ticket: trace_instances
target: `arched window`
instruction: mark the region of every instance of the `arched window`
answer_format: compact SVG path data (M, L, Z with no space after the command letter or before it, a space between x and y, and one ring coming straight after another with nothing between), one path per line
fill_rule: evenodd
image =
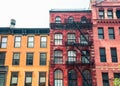
M68 62L72 62L76 61L76 51L72 50L70 51L68 51Z
M58 15L55 19L55 23L61 23L61 19Z
M83 73L85 79L83 79L83 86L92 86L92 79L91 74L89 70L84 70Z
M77 75L75 71L74 70L70 70L68 73L68 86L77 86Z
M73 17L69 17L68 19L68 23L73 23L74 19Z
M54 86L63 86L63 74L61 70L56 70L54 73Z
M84 15L82 18L81 16L81 23L87 23L87 19Z
M54 63L57 64L62 64L63 60L63 58L62 51L60 50L55 50L54 53Z

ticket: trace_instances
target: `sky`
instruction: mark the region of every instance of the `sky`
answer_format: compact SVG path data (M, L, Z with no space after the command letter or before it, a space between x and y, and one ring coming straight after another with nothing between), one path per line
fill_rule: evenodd
M25 27L29 28L33 27L38 28L44 28L49 27L49 10L54 9L82 9L80 8L84 9L88 9L89 7L89 0L0 0L0 27L9 27L10 25L10 21L11 19L15 19L16 21L16 26L14 27Z

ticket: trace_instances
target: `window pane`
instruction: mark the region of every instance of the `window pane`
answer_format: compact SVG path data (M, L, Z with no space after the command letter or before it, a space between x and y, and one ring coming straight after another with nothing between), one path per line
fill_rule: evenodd
M34 47L34 37L30 36L28 38L28 47L30 48Z
M0 73L0 86L5 86L5 73Z
M26 85L24 86L31 86L32 80L32 72L26 72L25 75L25 81L26 79L25 83Z
M100 53L100 61L102 62L106 62L106 55L105 48L101 48L99 49Z
M26 64L27 65L33 65L33 53L27 53Z
M1 48L6 48L7 46L7 37L1 37Z
M61 18L59 16L55 18L55 23L61 23Z
M11 86L17 86L18 80L18 72L12 72L11 75Z
M103 86L109 86L109 84L108 73L102 73Z
M0 52L0 65L4 65L5 62L6 52Z
M47 57L46 53L40 53L40 65L46 65L46 55Z
M98 28L98 38L100 39L104 39L104 35L103 28Z
M62 34L55 34L54 38L55 44L56 45L62 45Z
M111 54L112 62L118 62L117 57L117 53L116 48L111 48Z
M41 37L41 43L40 41L41 46L40 44L41 48L46 48L47 46L47 37Z

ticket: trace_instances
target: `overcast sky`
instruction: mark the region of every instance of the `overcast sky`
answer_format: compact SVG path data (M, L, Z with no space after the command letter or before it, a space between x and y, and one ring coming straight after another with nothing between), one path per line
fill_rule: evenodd
M56 8L63 9L74 9L87 8L85 9L89 8L89 0L0 0L0 27L9 27L10 25L10 19L15 19L16 21L16 26L14 27L49 27L49 10L52 9L58 9Z

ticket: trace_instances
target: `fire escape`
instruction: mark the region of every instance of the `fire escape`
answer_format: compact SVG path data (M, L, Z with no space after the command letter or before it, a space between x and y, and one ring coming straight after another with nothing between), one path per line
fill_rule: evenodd
M68 66L72 66L76 67L82 76L82 79L87 82L87 84L88 86L92 86L92 83L91 85L90 80L87 80L83 73L83 70L87 68L89 68L90 72L93 67L94 69L94 56L93 37L92 38L93 33L92 28L92 24L91 20L86 18L87 17L83 17L83 18L80 22L80 19L75 19L73 20L67 19L66 18L64 23L51 23L51 28L62 29L67 29L65 30L69 29L67 30L71 29L79 31L79 32L82 37L83 40L84 38L84 41L76 42L65 42L65 46L69 48L74 48L78 49L80 54L81 54L81 59L82 57L83 55L84 57L84 61L80 60L82 59L77 60L73 61L67 61L64 63ZM86 52L84 51L85 49L86 51Z

